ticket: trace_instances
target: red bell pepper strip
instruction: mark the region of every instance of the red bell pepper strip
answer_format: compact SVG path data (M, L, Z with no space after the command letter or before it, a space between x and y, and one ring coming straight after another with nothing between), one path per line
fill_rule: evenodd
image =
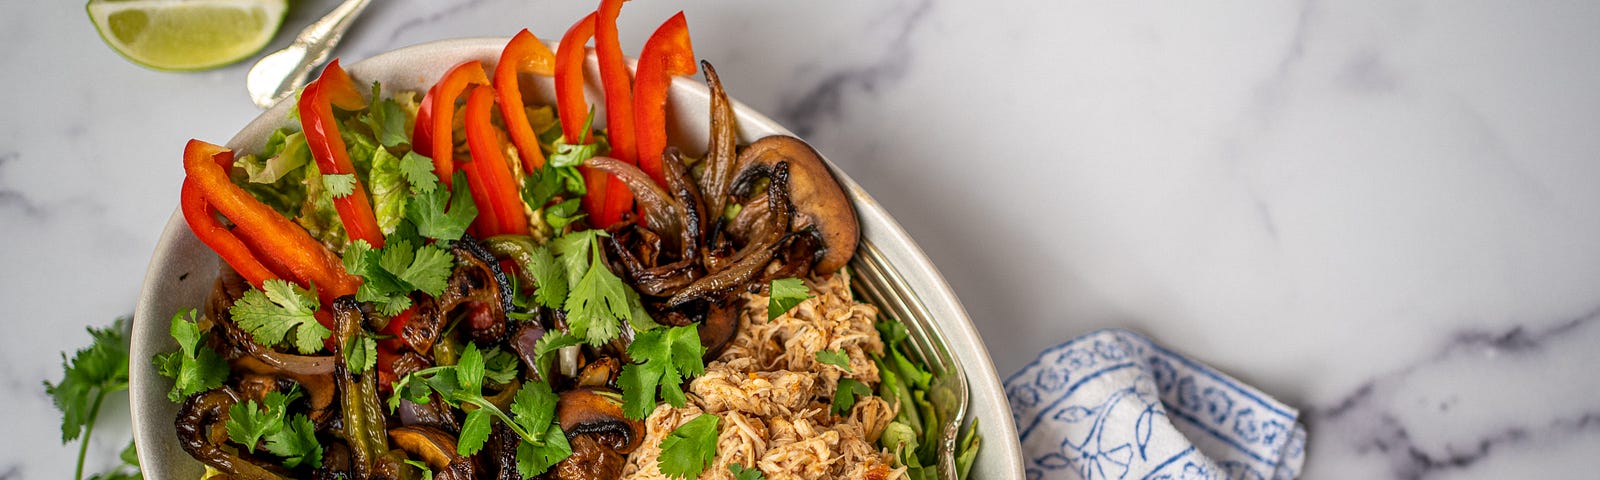
M185 149L185 217L200 238L215 249L231 265L254 284L273 278L287 278L306 288L315 288L324 305L330 304L334 298L355 293L362 280L346 273L339 258L297 225L231 182L228 172L222 165L232 165L232 152L223 147L192 139ZM237 244L228 241L218 229L221 223L209 215L211 208L220 213L237 226L227 234L236 235ZM270 277L258 267L262 256L269 256L284 270L274 272ZM254 253L255 262L249 262L245 256L246 251ZM240 245L247 246L242 252Z
M658 185L666 186L661 156L667 145L667 136L665 120L665 103L673 75L693 75L697 70L687 25L683 12L679 12L661 25L646 42L641 53L636 72L634 99L635 127L638 139L638 162L640 169L650 176Z
M605 98L607 125L607 137L611 148L609 156L630 164L637 164L633 104L633 83L619 42L616 22L624 0L602 0L595 21L595 47ZM619 221L622 214L632 208L633 198L631 192L618 178L608 178L605 201L598 219L600 226L609 225Z
M421 155L431 155L432 141L432 122L431 118L432 102L435 95L435 88L430 88L419 103L413 129L411 140L412 149Z
M584 93L583 63L586 56L585 45L595 32L596 14L592 13L576 23L564 34L556 53L555 84L558 112L566 140L572 144L587 143L589 133L583 130L590 112ZM584 175L587 192L581 201L584 209L592 215L597 215L605 204L609 176L605 173L584 167L580 167Z
M485 85L474 88L469 95L464 112L466 133L472 160L466 170L468 181L476 203L485 206L481 209L496 211L497 222L482 229L480 233L486 236L507 234L528 235L528 226L523 204L508 161L503 154L503 145L491 120L496 92L492 87Z
M545 158L539 146L537 134L533 131L524 108L518 76L522 72L529 72L537 75L550 76L554 75L555 55L548 47L525 28L511 39L503 51L494 72L494 83L505 128L518 152L525 172L531 173L545 164Z
M454 118L456 100L467 87L474 84L486 85L490 82L479 61L469 60L450 69L429 92L432 102L430 114L431 128L431 143L429 152L435 165L435 172L448 187L452 179L454 168L452 129Z
M340 134L331 103L354 106L351 94L358 100L361 96L354 88L352 82L335 61L326 66L321 77L304 89L298 106L303 132L318 167L323 174L354 174L355 170ZM381 248L384 244L383 235L376 220L364 185L358 180L351 195L333 198L333 203L350 238L364 240L374 248Z
M213 210L190 181L186 180L182 186L180 203L184 217L197 238L213 250L248 282L257 288L262 288L265 281L279 277L259 261L254 253L214 216Z

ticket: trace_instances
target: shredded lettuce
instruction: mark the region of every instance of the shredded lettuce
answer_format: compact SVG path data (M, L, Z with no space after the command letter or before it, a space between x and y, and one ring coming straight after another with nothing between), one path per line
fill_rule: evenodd
M374 213L381 232L386 235L393 233L405 215L405 206L410 194L407 182L403 178L400 159L384 148L377 148L371 160L370 181L367 185L372 199Z
M293 218L305 199L306 191L300 184L303 177L302 167L310 163L310 151L301 132L283 128L273 132L260 156L246 155L238 157L234 165L246 173L242 181L236 180L243 189L284 216Z

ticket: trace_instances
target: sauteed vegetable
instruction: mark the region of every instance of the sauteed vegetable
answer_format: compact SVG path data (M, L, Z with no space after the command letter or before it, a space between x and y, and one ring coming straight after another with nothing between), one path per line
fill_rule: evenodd
M175 425L180 446L219 477L246 479L309 478L918 478L935 478L930 374L905 354L905 329L852 296L846 266L856 249L860 229L852 204L817 153L798 138L774 135L740 146L731 102L710 63L696 64L684 14L670 17L645 43L633 76L626 68L615 25L622 1L609 0L569 29L554 53L526 29L512 38L495 65L463 61L424 93L393 92L351 76L335 60L299 95L296 127L280 129L255 156L192 139L185 151L182 211L193 232L227 263L204 307L175 315L171 330L181 349L157 358L181 407ZM665 110L671 79L703 71L711 93L711 140L702 159L670 147ZM595 40L606 109L598 116L583 93L584 42ZM555 76L557 105L526 104L522 84L527 75ZM969 467L977 440L967 432L960 470Z

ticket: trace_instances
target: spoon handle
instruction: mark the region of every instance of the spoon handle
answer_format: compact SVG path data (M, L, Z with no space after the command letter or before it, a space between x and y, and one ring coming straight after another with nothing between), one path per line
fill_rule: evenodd
M328 60L332 51L360 13L370 4L372 0L345 0L328 14L305 28L288 47L265 57L255 65L247 75L247 88L256 104L264 108L289 95L306 84L313 70ZM287 72L281 70L285 56L300 57Z

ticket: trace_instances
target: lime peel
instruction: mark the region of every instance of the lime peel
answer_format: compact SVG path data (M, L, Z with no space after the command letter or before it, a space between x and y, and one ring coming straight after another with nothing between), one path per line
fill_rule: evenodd
M85 6L89 16L103 40L117 52L135 63L158 70L187 71L210 69L234 63L249 57L262 50L272 39L281 25L287 9L286 0L92 0Z

